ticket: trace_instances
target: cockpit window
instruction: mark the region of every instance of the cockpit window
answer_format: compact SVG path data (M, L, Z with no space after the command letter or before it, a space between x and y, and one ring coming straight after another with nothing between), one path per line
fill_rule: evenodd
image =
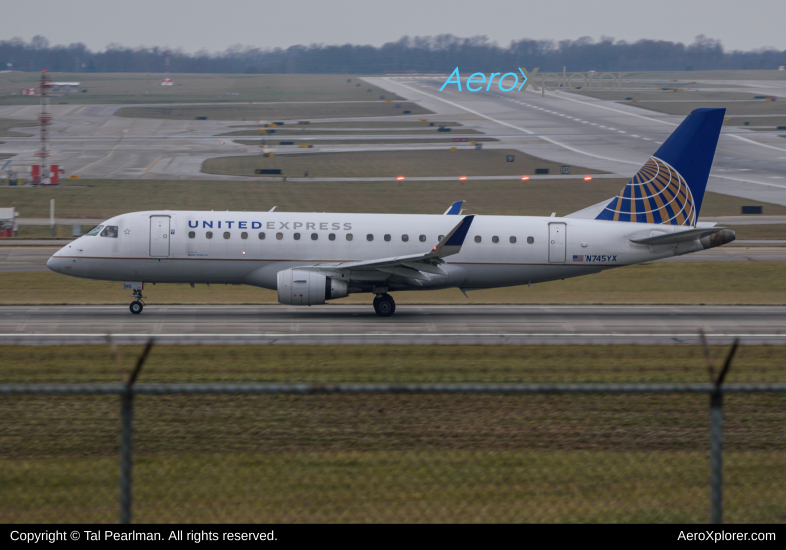
M118 226L106 226L100 234L101 237L105 237L116 238L118 237Z
M104 226L103 225L99 225L90 230L87 234L86 232L86 236L97 236Z

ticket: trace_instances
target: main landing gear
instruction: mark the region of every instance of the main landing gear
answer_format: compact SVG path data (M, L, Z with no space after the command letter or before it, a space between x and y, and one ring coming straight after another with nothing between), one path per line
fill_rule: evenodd
M145 297L141 295L142 290L133 290L131 296L136 299L130 304L129 308L132 314L139 314L142 312L144 305L143 301L142 301Z
M394 299L390 295L385 293L386 294L379 294L373 299L373 304L376 314L382 317L389 317L393 315L396 307Z

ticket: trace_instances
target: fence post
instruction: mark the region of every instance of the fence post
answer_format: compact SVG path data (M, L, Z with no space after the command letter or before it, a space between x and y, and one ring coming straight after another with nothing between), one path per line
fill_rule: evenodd
M711 470L711 524L722 524L723 452L723 414L722 403L723 395L720 386L716 384L715 388L711 394L710 401L710 412L711 430L710 434Z
M714 387L710 395L710 463L711 467L710 484L711 499L710 520L711 524L722 524L723 520L723 400L722 384L727 374L739 343L739 339L735 340L728 354L723 367L715 378L714 371L705 335L702 330L701 336L711 381Z
M121 423L120 446L120 477L119 481L120 499L120 511L119 522L122 524L130 524L131 520L132 496L132 463L133 411L133 389L131 385L127 383L125 391L121 395Z
M142 366L153 345L152 338L147 344L134 369L125 380L124 390L121 394L121 409L120 413L121 419L120 448L119 507L119 524L130 524L132 511L132 477L133 455L133 385L139 375ZM120 355L109 336L110 346L117 360Z

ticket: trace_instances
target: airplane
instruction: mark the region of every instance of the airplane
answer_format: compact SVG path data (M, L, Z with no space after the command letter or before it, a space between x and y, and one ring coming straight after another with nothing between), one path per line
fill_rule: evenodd
M393 315L396 308L391 292L456 288L462 291L538 283L597 273L604 270L687 254L723 245L736 239L733 231L698 220L725 110L704 108L692 111L615 197L563 217L461 215L463 200L453 204L443 215L316 213L266 212L172 211L166 210L128 213L109 219L55 253L46 264L52 271L76 277L124 282L124 289L132 291L131 313L142 313L144 283L243 284L277 290L279 303L290 305L318 305L356 293L374 294L373 307L381 318Z

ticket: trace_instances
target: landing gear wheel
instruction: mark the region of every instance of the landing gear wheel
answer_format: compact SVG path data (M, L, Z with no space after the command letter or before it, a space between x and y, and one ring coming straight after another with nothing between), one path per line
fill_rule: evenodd
M142 302L138 301L135 301L130 304L129 310L130 308L131 313L135 314L139 314L143 311L143 306Z
M376 296L373 303L376 314L382 317L389 317L393 315L396 307L394 299L389 294L383 294Z

